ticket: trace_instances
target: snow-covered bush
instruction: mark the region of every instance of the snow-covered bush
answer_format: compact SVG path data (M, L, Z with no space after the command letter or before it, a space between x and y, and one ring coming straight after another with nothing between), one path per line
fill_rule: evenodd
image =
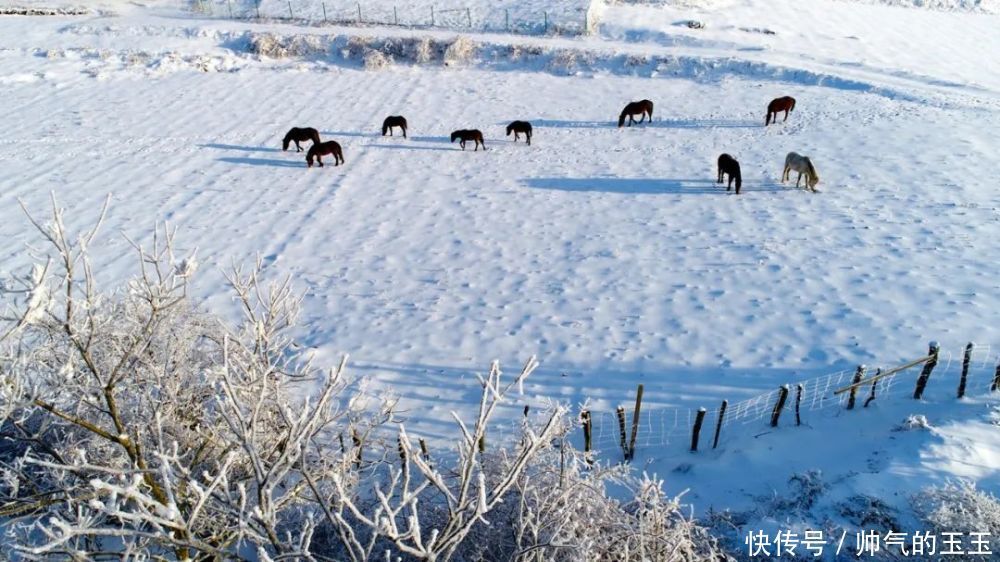
M453 66L466 64L472 61L476 52L477 44L472 40L465 36L458 36L446 49L444 55L444 64L447 66Z
M364 66L366 70L379 70L387 68L391 66L393 62L391 55L387 55L380 51L376 50L369 50L364 56Z
M929 532L942 536L946 533L962 533L968 542L971 533L983 533L982 538L989 543L988 549L994 553L1000 552L1000 499L990 493L977 489L976 484L963 480L939 486L926 488L911 498L914 511ZM976 549L966 546L970 554L964 556L957 555L948 557L958 560L984 560L983 554L972 554Z
M260 560L537 560L719 560L714 540L684 513L678 499L666 497L658 479L632 476L626 467L591 466L565 442L572 424L564 406L554 405L531 420L526 417L515 440L490 442L497 410L538 366L532 357L515 377L504 376L497 362L483 378L477 418L465 421L455 414L456 451L432 451L398 424L395 438L386 438L394 403L370 398L346 379L346 359L330 371L320 371L292 340L300 301L287 281L270 285L261 280L261 265L235 268L227 278L243 316L235 325L196 308L187 297L188 283L199 275L196 254L176 255L172 230L160 229L147 247L134 242L139 272L121 291L100 290L88 257L100 223L78 237L67 232L63 211L53 202L52 221L31 220L51 248L50 258L0 286L0 515L18 558L90 560L90 553L102 552L128 559L229 559L253 556ZM632 491L617 499L606 493L611 483ZM298 385L308 385L308 397L301 400Z

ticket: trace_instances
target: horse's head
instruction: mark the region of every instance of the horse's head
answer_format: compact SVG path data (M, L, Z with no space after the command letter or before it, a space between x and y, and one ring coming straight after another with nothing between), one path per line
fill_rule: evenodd
M287 152L291 139L289 135L286 135L283 140L282 143L282 150Z
M623 110L621 114L620 115L618 122L618 126L619 128L623 127L627 114L627 110Z
M513 123L512 123L508 125L506 129L506 136L510 136L513 130Z
M310 152L308 152L306 157L307 167L311 168L313 165L313 161L314 157L311 150Z
M389 121L390 120L386 119L383 124L382 129L382 136L385 136L388 132L389 128Z
M451 133L450 140L450 142L453 142L460 138L461 136L459 131L454 131L456 132Z

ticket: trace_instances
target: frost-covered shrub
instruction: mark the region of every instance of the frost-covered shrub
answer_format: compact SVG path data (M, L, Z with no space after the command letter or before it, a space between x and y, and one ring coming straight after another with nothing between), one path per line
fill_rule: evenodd
M458 36L446 49L444 53L444 64L448 66L455 66L470 63L474 58L477 46L474 41L465 36Z
M929 532L934 532L940 537L945 533L962 533L965 541L970 541L970 533L984 533L983 538L989 542L989 550L995 553L1000 552L1000 499L990 493L977 489L974 483L962 480L939 486L926 488L911 498L914 511ZM948 556L957 560L984 560L984 555L969 554L965 556ZM975 552L976 548L966 544L965 550Z
M292 57L310 56L324 53L327 49L321 37L307 34L299 34L288 36L282 36L267 32L250 32L248 40L248 51L255 55L278 59Z
M721 560L714 539L686 515L679 499L665 496L659 479L631 475L627 467L591 466L564 441L572 423L565 407L557 405L522 421L521 431L511 441L493 441L496 411L538 366L533 356L515 376L504 375L496 362L480 381L481 392L476 419L455 421L455 450L431 450L399 424L395 438L385 438L394 403L372 400L345 378L346 360L329 372L316 368L293 339L300 300L287 282L264 284L260 262L248 269L237 267L227 278L243 318L231 323L197 308L187 298L188 283L198 275L197 256L176 253L172 232L161 231L148 248L135 244L138 274L119 291L100 291L87 256L98 227L77 237L67 233L62 211L55 207L51 222L33 222L52 249L50 258L0 286L0 512L17 555L37 559L89 559L87 553L101 551L127 559L216 560L255 558L261 560L511 560L620 561ZM298 400L297 384L309 384L308 398ZM611 483L628 491L611 498L606 490Z
M392 65L393 60L391 55L387 55L378 50L370 50L364 54L364 66L366 70L378 70L386 68Z

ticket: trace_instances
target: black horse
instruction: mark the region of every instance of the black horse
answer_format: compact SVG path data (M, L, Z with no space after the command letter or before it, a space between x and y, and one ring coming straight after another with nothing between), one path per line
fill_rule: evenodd
M475 150L477 151L480 144L482 145L485 151L486 149L482 133L478 130L457 130L452 132L450 138L452 143L456 140L460 140L460 145L463 151L465 150L466 141L475 141Z
M335 167L345 162L344 161L341 145L335 141L328 141L314 144L310 147L307 153L306 159L308 167L312 168L314 157L320 167L324 167L321 156L326 155L333 155L335 160Z
M625 120L627 116L629 121L628 125L630 126L636 122L633 116L640 113L641 118L637 123L642 123L648 114L650 123L652 121L653 111L653 102L647 99L642 100L628 103L622 111L619 118L618 125L619 128L625 125Z
M739 195L741 187L741 174L739 162L728 154L723 153L718 159L718 172L717 183L723 183L724 174L728 174L727 192L731 190L733 183L735 179L735 193Z
M288 131L283 140L282 149L287 152L290 143L294 141L297 151L301 153L302 149L299 143L312 139L314 145L320 143L320 136L318 131L313 128L303 128L293 127Z
M388 133L392 137L393 133L392 129L395 127L400 127L402 131L404 138L407 138L407 120L402 116L389 116L384 121L382 127L382 136L384 136Z
M515 143L518 139L520 134L525 134L527 145L531 146L532 128L531 122L523 121L513 121L506 127L506 136L510 136L513 131Z

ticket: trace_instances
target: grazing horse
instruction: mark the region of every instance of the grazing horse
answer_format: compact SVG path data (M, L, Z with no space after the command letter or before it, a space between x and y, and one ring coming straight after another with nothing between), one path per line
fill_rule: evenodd
M772 121L772 114L773 116L773 122L777 124L777 114L782 111L786 113L783 121L787 121L789 113L794 109L796 101L795 99L789 96L775 98L768 105L765 126L768 126Z
M283 139L282 147L283 151L287 151L290 143L294 141L297 151L301 153L302 149L299 143L309 140L313 141L314 145L320 143L320 136L318 131L313 128L303 128L293 127L288 132Z
M463 151L465 150L465 145L467 141L475 141L475 150L477 151L480 144L482 145L485 151L486 149L482 133L478 130L457 130L452 132L450 138L452 143L456 140L460 140L460 145Z
M817 192L815 186L819 181L818 173L809 158L798 154L794 152L790 152L786 157L785 164L782 176L782 183L789 179L790 171L794 171L798 172L796 187L798 187L803 174L806 174L806 187L813 192Z
M648 114L651 123L653 112L653 103L649 100L642 100L628 103L622 111L619 118L618 127L620 128L624 125L626 116L628 116L629 122L629 126L636 122L633 117L636 114L642 114L638 123L642 123Z
M521 132L526 136L527 145L531 145L532 129L530 122L524 121L513 121L506 127L506 136L510 136L513 131L514 135L514 140L517 141Z
M723 184L724 174L728 174L727 192L731 190L734 179L736 189L735 191L736 195L740 195L741 183L741 172L739 162L728 154L723 153L718 159L718 172L717 183Z
M392 128L397 127L401 128L404 138L407 138L407 120L402 116L389 116L384 121L382 127L382 136L386 136L387 132L390 136L393 136Z
M306 159L308 167L312 168L314 157L320 167L324 167L321 156L326 155L333 155L335 160L335 167L345 162L344 161L341 145L335 141L327 141L314 144L310 147L307 153Z

